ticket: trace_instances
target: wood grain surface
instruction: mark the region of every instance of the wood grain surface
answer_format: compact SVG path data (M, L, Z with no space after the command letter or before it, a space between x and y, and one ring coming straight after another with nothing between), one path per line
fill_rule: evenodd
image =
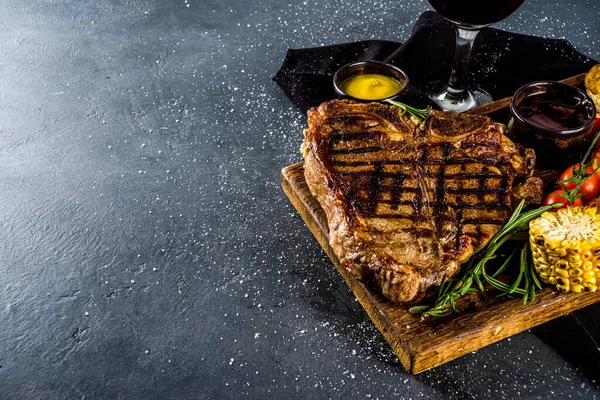
M450 361L456 358L596 302L600 300L600 292L591 293L567 294L559 293L548 286L538 293L534 301L524 304L521 299L503 299L495 297L491 292L478 293L465 296L457 301L457 308L462 312L439 318L424 318L409 314L408 309L417 303L393 303L346 272L329 244L327 220L323 210L308 189L304 176L304 164L300 162L283 168L281 175L282 187L289 199L370 317L386 339L405 368L412 374L417 374ZM488 115L506 108L511 99L504 99L471 111L475 113ZM579 86L583 81L583 74L564 81Z

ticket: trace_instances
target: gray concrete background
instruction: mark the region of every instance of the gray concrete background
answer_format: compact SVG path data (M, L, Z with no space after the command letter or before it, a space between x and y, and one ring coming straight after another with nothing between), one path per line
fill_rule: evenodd
M283 194L279 182L280 168L302 159L299 149L306 120L272 81L288 49L373 39L406 41L417 17L431 6L424 0L242 1L238 0L6 1L0 7L0 330L0 399L282 399L349 398L355 399L600 398L597 378L532 332L525 332L414 377L406 372ZM578 51L600 60L600 11L596 0L556 1L527 0L520 9L495 27L514 32L569 40Z

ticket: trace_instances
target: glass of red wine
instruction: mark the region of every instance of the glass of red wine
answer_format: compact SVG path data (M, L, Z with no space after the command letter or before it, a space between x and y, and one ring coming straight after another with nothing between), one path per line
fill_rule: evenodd
M453 64L448 82L433 82L428 91L428 96L443 110L461 112L493 101L490 95L482 89L467 84L468 68L471 49L478 32L483 28L498 22L508 17L525 1L522 0L428 0L436 12L455 25L456 44Z

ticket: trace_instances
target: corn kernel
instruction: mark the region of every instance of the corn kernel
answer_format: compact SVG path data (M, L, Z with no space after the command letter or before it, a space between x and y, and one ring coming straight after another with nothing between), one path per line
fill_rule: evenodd
M567 284L557 284L556 287L559 290L564 293L565 293L569 292L570 288L570 286L567 282Z
M596 276L596 275L594 271L585 271L583 274L583 279L588 282L592 282L592 280L595 284Z
M574 285L581 285L583 282L583 278L581 277L571 277L569 280L571 286Z
M555 270L555 272L557 276L557 278L559 277L563 278L568 279L569 275L569 272L567 268L558 268L558 266Z
M572 278L580 277L582 275L583 271L580 269L578 269L570 268L568 271L569 276Z
M565 257L567 254L567 245L564 245L564 247L561 243L561 247L554 249L554 254L558 257Z
M569 291L571 292L578 293L582 292L584 288L582 285L578 284L573 284L575 285L570 285Z

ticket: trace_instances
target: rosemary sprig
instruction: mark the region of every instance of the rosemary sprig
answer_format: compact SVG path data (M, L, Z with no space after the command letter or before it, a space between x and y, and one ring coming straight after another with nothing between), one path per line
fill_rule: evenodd
M398 107L402 108L401 116L405 115L407 112L411 115L417 118L421 122L428 116L432 109L431 105L424 109L419 109L397 101L389 100L385 101L389 103Z
M513 297L517 295L522 296L524 303L535 297L536 288L541 288L528 254L528 243L525 242L520 252L519 274L512 284L506 284L495 278L504 271L517 251L513 251L497 270L490 275L485 269L488 262L496 258L498 250L509 240L528 228L529 222L538 217L543 213L561 205L561 203L544 206L521 213L524 206L524 200L521 200L508 221L499 232L497 232L486 247L482 255L474 258L468 263L462 275L455 283L451 280L444 278L441 284L435 301L432 306L419 306L413 307L408 311L413 314L423 313L432 316L443 316L457 310L455 304L456 299L468 293L473 293L485 290L482 279L499 291L501 295Z

